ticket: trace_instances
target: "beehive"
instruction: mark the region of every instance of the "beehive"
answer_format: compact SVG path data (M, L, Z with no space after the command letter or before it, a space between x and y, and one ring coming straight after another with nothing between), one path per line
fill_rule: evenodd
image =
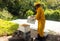
M26 24L22 24L21 26L20 24L18 30L23 31L21 32L26 33L30 31L30 25Z
M30 40L29 41L31 40L31 34L30 25L26 24L23 24L19 26L18 30L22 32L23 33L19 35L22 36L26 41Z

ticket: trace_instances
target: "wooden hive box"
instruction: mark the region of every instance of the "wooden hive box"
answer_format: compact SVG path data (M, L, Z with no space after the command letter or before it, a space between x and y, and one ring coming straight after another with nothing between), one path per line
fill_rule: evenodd
M26 24L23 24L19 26L18 30L22 32L24 33L21 35L26 41L31 40L31 32L30 25Z
M26 24L22 24L21 26L20 24L18 30L23 31L21 32L26 33L30 31L30 25Z

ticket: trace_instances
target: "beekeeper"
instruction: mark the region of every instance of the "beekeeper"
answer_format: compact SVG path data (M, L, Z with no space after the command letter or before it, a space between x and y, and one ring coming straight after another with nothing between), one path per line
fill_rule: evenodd
M35 18L38 22L38 28L37 33L38 31L38 35L37 39L40 39L42 41L44 38L44 33L45 21L45 17L43 8L41 6L40 2L35 2L34 5L36 9L36 14Z

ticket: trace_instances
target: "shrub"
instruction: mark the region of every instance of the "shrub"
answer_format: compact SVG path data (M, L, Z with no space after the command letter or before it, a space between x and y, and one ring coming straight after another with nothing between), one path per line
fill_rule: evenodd
M54 11L51 9L46 9L44 13L45 13L45 16L47 20L50 20L52 18L50 17L51 15Z
M60 21L60 14L59 10L50 10L52 9L48 10L49 9L45 10L45 16L47 20L51 20Z
M0 36L6 35L10 35L15 31L17 30L18 26L18 24L13 23L9 21L7 21L0 19Z
M54 20L59 21L60 17L59 19L60 14L59 10L55 10L53 14L51 16L52 20Z
M35 13L31 10L28 10L25 15L27 19L28 15L29 16L33 15Z
M44 13L47 14L51 14L55 11L51 9L50 9L46 9Z
M12 13L10 13L6 10L2 10L4 11L0 11L0 18L6 20L12 20L13 16L10 14Z

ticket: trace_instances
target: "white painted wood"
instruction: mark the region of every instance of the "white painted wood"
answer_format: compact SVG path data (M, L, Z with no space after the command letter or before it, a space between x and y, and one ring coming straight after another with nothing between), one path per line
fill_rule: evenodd
M23 24L19 25L18 31L19 30L25 33L30 31L30 25L26 24Z
M35 16L29 16L27 20L28 24L29 23L35 24Z

